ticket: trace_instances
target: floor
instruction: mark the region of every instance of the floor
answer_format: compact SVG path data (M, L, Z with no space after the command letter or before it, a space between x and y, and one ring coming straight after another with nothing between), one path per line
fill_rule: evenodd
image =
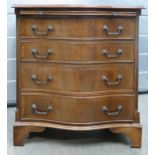
M14 116L15 108L8 108L8 155L147 155L148 153L148 141L147 136L148 130L147 126L148 120L147 101L147 95L139 95L139 110L141 114L141 124L143 125L142 148L140 149L130 148L129 145L129 141L127 137L120 134L113 134L106 130L101 132L102 131L94 132L85 132L81 133L75 132L67 132L50 129L45 130L43 133L35 133L31 134L29 138L26 138L24 147L14 147L13 144L12 126L14 121Z

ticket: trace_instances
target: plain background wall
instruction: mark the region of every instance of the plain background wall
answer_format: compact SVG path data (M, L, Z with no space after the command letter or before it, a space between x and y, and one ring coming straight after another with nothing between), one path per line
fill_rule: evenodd
M139 41L139 90L140 92L147 91L148 89L147 81L148 79L148 40L148 23L147 4L147 0L123 0L119 1L115 0L76 0L60 0L55 2L57 3L67 3L78 4L76 3L85 4L95 4L116 5L138 5L143 6L147 9L142 10L142 14L140 17ZM48 4L49 0L28 0L30 1L24 0L8 0L7 20L8 24L7 29L7 76L7 99L8 103L15 103L16 101L16 39L15 34L16 36L16 29L15 18L14 9L10 7L14 4L21 3L26 3L39 4L37 3ZM54 1L50 0L50 4L51 3L54 3Z

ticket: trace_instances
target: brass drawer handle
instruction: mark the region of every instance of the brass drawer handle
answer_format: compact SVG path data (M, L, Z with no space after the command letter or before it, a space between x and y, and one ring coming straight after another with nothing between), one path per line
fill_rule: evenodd
M118 105L116 111L114 112L109 112L108 108L106 107L108 106L103 106L102 111L103 109L103 112L109 116L115 116L119 114L121 113L119 112L121 112L123 108L122 105Z
M123 78L122 75L119 75L117 76L115 81L110 81L107 76L104 76L103 75L102 80L106 82L106 84L110 86L119 85Z
M46 28L48 29L43 32L38 31L38 27L36 25L32 25L32 30L34 34L44 36L49 35L47 34L53 30L53 26L50 25Z
M118 27L116 32L109 32L109 29L107 25L104 25L103 27L103 31L104 30L106 34L111 35L117 35L121 34L122 30L123 32L123 27L122 26L118 26Z
M116 54L111 54L106 50L108 49L103 49L102 53L104 53L102 54L108 58L118 58L123 52L123 50L122 49L118 49L115 53Z
M31 78L35 84L40 85L47 85L49 82L53 80L53 77L49 75L47 79L48 80L39 80L37 79L37 75L36 74L32 74Z
M48 107L46 111L41 111L37 110L37 105L36 104L32 104L32 111L34 114L45 115L46 115L50 112L51 112L53 107L51 105L49 106Z
M53 50L52 49L48 49L47 52L46 52L42 55L39 54L36 48L35 50L34 47L31 51L31 52L33 56L33 57L42 59L46 59L48 57L52 54L53 54Z

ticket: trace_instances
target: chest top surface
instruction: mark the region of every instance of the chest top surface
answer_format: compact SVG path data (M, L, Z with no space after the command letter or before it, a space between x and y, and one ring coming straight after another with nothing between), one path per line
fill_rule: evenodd
M130 17L130 16L134 17L135 16L139 16L141 13L141 9L143 9L143 7L141 6L135 6L117 5L112 5L94 4L89 4L91 3L85 4L79 4L81 3L75 4L69 4L63 3L65 4L36 4L38 5L32 4L17 4L13 5L13 8L15 8L15 12L16 14L27 15L90 15L109 16L126 16ZM59 14L56 13L59 12Z
M98 9L96 8L105 9L144 9L144 7L142 6L135 6L119 5L102 5L104 4L100 5L96 4L95 5L89 4L36 4L38 5L32 4L15 4L14 3L13 8L94 8Z
M36 0L27 1L23 0L16 0L16 2L14 3L16 7L47 7L45 8L54 7L89 7L94 8L98 7L103 8L123 8L121 7L126 8L143 8L138 1L124 0L119 1L113 0L106 1L102 0L84 0L86 1L80 0L58 0L60 1L52 0L37 0L37 4L36 1Z

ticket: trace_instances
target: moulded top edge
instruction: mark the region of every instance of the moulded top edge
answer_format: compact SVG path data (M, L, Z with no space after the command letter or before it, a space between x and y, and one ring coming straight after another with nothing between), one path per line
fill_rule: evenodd
M73 4L75 5L71 4L51 4L47 5L43 4L44 5L38 4L37 5L35 4L30 5L24 4L26 5L22 4L15 4L11 7L14 8L32 8L30 9L35 8L61 8L59 9L64 8L84 8L82 9L86 8L90 8L94 9L92 8L96 9L94 8L98 9L96 8L103 9L101 8L106 9L134 9L132 10L139 9L146 9L142 6L131 6L127 5L129 6L123 5L85 5Z

